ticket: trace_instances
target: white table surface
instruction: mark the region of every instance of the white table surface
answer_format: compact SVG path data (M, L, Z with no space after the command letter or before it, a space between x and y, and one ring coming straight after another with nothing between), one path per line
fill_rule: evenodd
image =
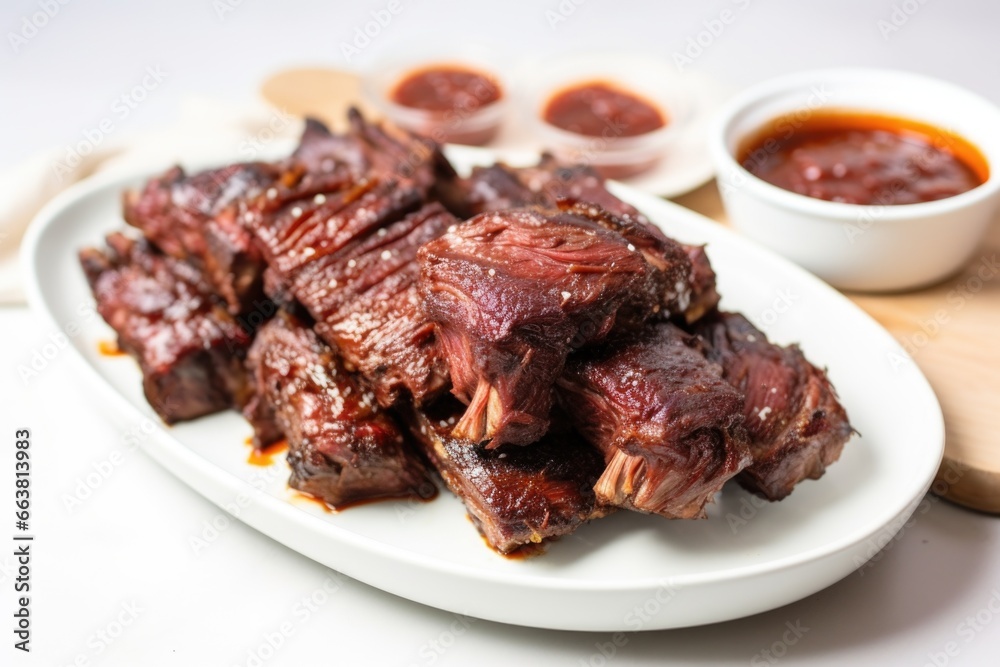
M13 430L27 425L33 432L34 478L33 651L29 657L11 649L12 558L6 546L0 552L0 614L6 619L0 664L61 665L253 665L250 653L288 622L292 632L262 665L643 665L647 664L766 665L1000 665L1000 612L1000 562L1000 521L928 497L912 524L866 568L807 600L755 617L703 628L634 634L607 659L609 635L533 630L477 621L462 625L454 617L342 578L334 594L319 593L334 573L234 521L198 554L190 543L220 511L128 444L82 393L64 354L57 355L38 376L23 382L18 373L50 335L23 307L0 308L0 432L5 470L11 470ZM39 11L38 0L4 1L0 16L6 43L0 50L0 168L15 164L35 152L77 141L109 113L114 100L140 81L146 67L162 67L168 78L113 129L120 139L171 120L183 95L195 92L238 102L253 99L260 80L276 68L302 64L362 65L397 39L459 33L490 40L535 56L589 48L646 50L669 58L726 8L735 16L693 66L739 86L791 70L818 66L865 65L905 68L954 80L1000 103L999 4L985 0L850 0L820 3L768 0L685 3L587 0L486 3L400 0L402 10L362 54L346 64L339 45L389 2L264 2L260 0L188 0L157 4L71 0L15 52L8 33L21 31L23 18ZM119 462L83 503L69 510L64 502L84 478L113 459ZM779 658L763 654L785 634L787 622L809 630ZM885 39L877 22L892 19L917 10ZM553 28L545 13L575 6L575 10ZM10 472L0 473L0 500L12 498ZM222 2L235 7L220 18ZM303 598L319 600L309 612Z

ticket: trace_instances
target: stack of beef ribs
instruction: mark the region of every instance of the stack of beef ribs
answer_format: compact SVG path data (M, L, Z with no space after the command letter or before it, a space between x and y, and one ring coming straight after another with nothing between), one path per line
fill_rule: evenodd
M349 131L338 135L309 120L296 152L279 162L237 164L192 175L177 167L124 196L124 219L140 233L109 235L105 249L84 249L79 255L101 314L141 366L147 400L168 424L234 407L252 423L256 448L287 439L291 487L337 508L378 498L433 498L438 477L465 502L469 515L493 548L507 554L571 532L583 523L621 508L673 518L698 518L728 479L770 500L781 500L804 478L819 478L853 432L825 373L808 362L796 346L777 347L740 315L719 311L714 273L703 247L679 245L610 191L589 167L561 165L548 156L527 169L498 164L459 177L434 142L351 113Z

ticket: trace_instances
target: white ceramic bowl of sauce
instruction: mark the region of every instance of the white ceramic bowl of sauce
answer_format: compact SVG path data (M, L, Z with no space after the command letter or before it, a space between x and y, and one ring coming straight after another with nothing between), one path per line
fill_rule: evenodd
M733 98L720 113L710 133L710 149L725 207L732 225L746 235L791 259L840 289L870 291L896 291L932 284L954 273L969 260L995 216L1000 202L1000 109L988 101L952 84L911 73L868 69L835 69L799 73L762 83ZM741 156L750 167L759 164L803 128L809 129L816 117L837 112L911 121L940 131L927 142L946 151L961 144L975 151L971 156L956 152L954 157L979 174L981 183L955 196L916 203L894 203L908 198L879 179L878 168L852 176L872 185L873 203L847 203L808 196L768 182L743 166ZM927 190L926 176L915 175L907 186ZM741 154L755 138L761 152L757 158ZM773 131L772 144L761 144L764 127ZM844 173L844 165L832 165ZM828 181L836 189L836 177Z

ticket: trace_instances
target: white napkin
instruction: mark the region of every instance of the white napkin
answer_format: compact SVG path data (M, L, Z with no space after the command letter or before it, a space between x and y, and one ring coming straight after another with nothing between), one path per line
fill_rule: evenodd
M266 105L238 106L215 100L194 97L182 100L178 122L168 128L136 136L127 142L110 143L98 147L74 165L66 166L67 148L51 149L38 154L23 163L0 172L0 305L24 303L18 264L18 251L22 237L31 220L46 203L63 190L99 172L167 168L183 160L192 160L228 152L238 160L247 161L264 158L272 142L298 136L302 128L301 121L283 111Z

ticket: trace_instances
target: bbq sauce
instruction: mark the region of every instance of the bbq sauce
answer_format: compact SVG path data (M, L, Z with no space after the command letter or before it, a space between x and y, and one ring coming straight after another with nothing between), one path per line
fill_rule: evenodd
M295 497L300 500L317 505L327 512L338 512L355 507L371 504L394 500L401 501L412 500L418 502L428 502L434 499L438 496L438 491L435 486L428 490L420 489L421 496L418 498L408 496L394 497L383 497L366 498L342 503L336 506L332 506L323 500L310 494L290 488Z
M902 205L938 200L958 195L984 183L989 177L989 165L977 148L961 136L937 127L909 119L871 113L829 110L783 116L772 121L742 141L736 157L744 168L768 183L802 195L834 202L865 205Z
M412 72L397 83L391 94L393 101L403 106L434 112L473 111L499 100L502 94L499 84L488 75L458 66L436 66Z
M547 545L540 543L529 543L520 546L508 553L501 553L494 550L494 552L508 560L526 560L544 554L547 549ZM492 549L488 542L484 538L484 542Z
M288 444L286 440L281 440L267 446L262 449L253 448L247 458L247 462L252 465L266 467L271 465L275 462L275 458L288 450Z
M105 340L100 340L98 343L98 351L103 356L123 356L125 353L118 345L117 341Z
M332 512L336 510L322 500L309 494L292 489L290 489L297 500L304 501L308 503L316 505L324 511L328 513Z
M665 115L654 105L627 91L605 82L596 81L571 87L555 94L547 103L542 114L544 121L563 130L586 136L611 138L616 137L630 137L648 133L661 128L668 124Z

